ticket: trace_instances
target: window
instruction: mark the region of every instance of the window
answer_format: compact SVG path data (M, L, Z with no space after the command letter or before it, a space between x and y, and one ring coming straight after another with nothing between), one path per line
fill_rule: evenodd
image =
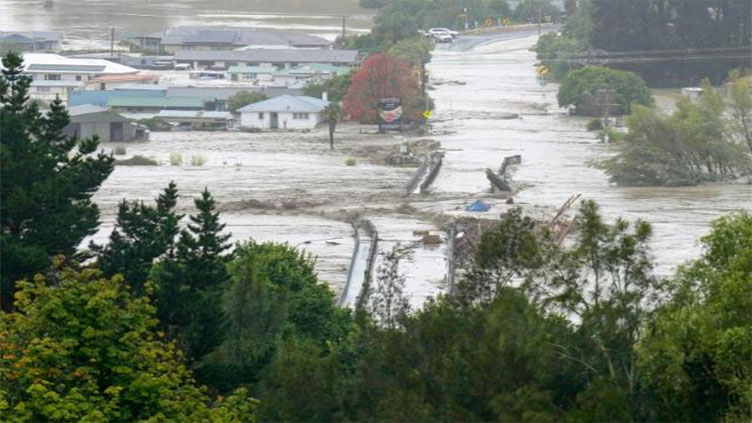
M300 120L305 120L309 119L309 113L304 113L300 112L302 113L293 113L293 119Z
M76 75L76 81L81 81L82 79L81 75Z
M264 114L263 112L259 112L258 114L258 118L259 120L263 120L264 118Z
M45 76L45 80L53 81L60 80L61 80L61 75L59 74L46 74Z

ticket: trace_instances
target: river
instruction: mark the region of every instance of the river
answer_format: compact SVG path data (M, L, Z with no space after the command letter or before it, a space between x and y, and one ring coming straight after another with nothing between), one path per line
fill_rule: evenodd
M110 32L113 27L117 33L126 32L152 32L179 25L216 25L298 30L316 34L332 39L341 32L342 16L346 16L348 33L368 31L372 24L373 11L360 8L357 0L54 0L51 8L44 8L45 0L0 0L0 30L63 30L65 37L64 49L99 48L109 48Z
M752 210L752 185L736 184L706 184L694 187L668 188L644 187L621 187L611 184L604 172L590 165L610 155L608 147L594 139L594 134L585 130L587 119L569 116L556 102L557 84L541 85L535 71L535 53L529 50L538 37L534 31L483 39L476 43L466 40L451 47L442 46L434 53L430 68L431 76L439 80L460 82L442 84L431 92L436 104L434 129L451 133L437 138L447 150L443 169L433 188L439 194L485 195L489 187L483 171L487 166L496 170L505 155L522 154L522 163L514 175L514 182L523 188L515 197L518 204L560 207L570 195L579 193L585 198L597 201L608 221L621 217L631 221L641 219L652 223L654 231L652 246L658 275L668 275L681 263L697 257L702 250L698 240L709 232L709 222L724 214L743 209ZM498 117L505 113L518 113L521 119L503 120Z

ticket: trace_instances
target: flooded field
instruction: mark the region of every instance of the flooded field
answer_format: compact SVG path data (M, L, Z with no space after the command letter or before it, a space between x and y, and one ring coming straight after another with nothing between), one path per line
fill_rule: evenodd
M298 30L304 32L318 34L332 39L341 32L342 16L347 16L347 27L350 32L360 32L368 30L371 26L373 11L359 8L357 0L194 0L187 1L171 0L54 0L51 8L44 8L45 0L0 0L0 30L55 30L64 31L66 39L65 49L100 48L109 48L110 32L113 27L118 33L125 31L146 32L159 31L171 26L186 25L216 25Z
M447 150L444 167L433 188L440 193L476 194L483 195L489 188L483 172L486 167L497 169L505 155L522 154L522 163L514 175L514 181L523 188L516 196L517 203L547 207L559 207L570 195L581 193L584 198L596 200L609 220L621 216L629 220L643 219L652 223L655 235L653 245L658 273L667 275L678 265L697 256L700 251L698 240L709 231L708 222L723 214L742 209L752 209L752 185L730 184L714 184L681 188L628 188L611 185L603 171L594 168L589 164L609 156L608 148L594 139L595 135L584 130L587 119L571 117L556 105L557 84L540 85L534 72L535 54L528 49L535 43L537 35L530 36L493 43L479 43L478 47L465 51L458 45L455 50L443 49L434 53L430 68L433 78L457 82L442 84L432 94L437 104L435 129L453 133L437 138ZM518 113L519 119L501 120L497 118L505 113Z

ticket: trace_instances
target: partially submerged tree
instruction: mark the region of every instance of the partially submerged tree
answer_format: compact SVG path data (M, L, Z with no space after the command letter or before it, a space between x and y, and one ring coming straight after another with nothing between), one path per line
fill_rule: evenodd
M93 155L99 145L96 137L83 139L65 135L63 129L69 124L69 116L59 98L51 104L50 112L42 116L35 103L27 101L31 77L22 74L23 64L21 56L11 53L4 57L0 89L0 215L2 233L0 233L0 257L2 264L0 287L3 308L7 310L11 305L15 281L46 269L49 265L51 256L59 254L71 256L84 238L94 233L99 223L99 209L91 200L92 196L113 170L113 158L103 152Z
M388 329L394 329L401 326L401 322L405 319L410 308L409 299L404 291L406 279L400 268L400 262L410 257L410 250L398 244L385 254L376 273L375 284L368 292L369 308L371 315L379 324Z
M323 111L324 118L328 125L330 142L330 149L334 150L334 135L336 128L336 126L341 117L342 113L341 106L337 103L331 102Z

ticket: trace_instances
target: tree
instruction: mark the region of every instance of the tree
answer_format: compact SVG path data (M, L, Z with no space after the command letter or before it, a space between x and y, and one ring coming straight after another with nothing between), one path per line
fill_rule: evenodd
M0 344L3 352L0 361L0 410L7 422L65 421L151 422L174 421L241 422L255 421L255 401L243 390L213 408L203 390L196 386L182 356L173 344L163 341L161 333L153 331L156 324L154 308L146 297L133 297L120 275L109 279L103 278L100 271L92 269L76 270L66 269L55 273L50 281L39 275L32 282L20 281L15 303L17 312L0 316Z
M575 110L581 114L586 112L585 108L590 109L590 115L594 113L598 115L602 113L603 107L596 104L607 100L598 92L605 89L614 91L614 95L608 99L609 103L618 104L618 107L609 106L612 114L629 114L633 103L645 106L650 106L654 103L650 90L642 79L636 73L614 70L605 67L589 66L575 71L568 74L561 83L557 97L560 107L575 106Z
M514 16L515 20L523 22L538 22L539 18L542 22L547 16L553 21L557 20L561 12L558 8L552 4L550 0L524 0L519 2L514 12Z
M328 97L328 101L340 103L351 85L351 80L353 73L351 73L336 75L320 83L313 83L306 85L303 89L303 95L319 98L322 98L325 91Z
M376 53L364 61L360 70L353 77L351 86L343 100L345 112L352 118L361 122L376 123L378 118L379 108L379 99L385 98L396 97L406 100L419 95L417 79L411 72L408 65L385 54ZM411 107L403 110L403 119L410 121L419 120L422 109L415 107Z
M259 102L268 99L268 97L265 93L258 91L250 91L242 90L229 97L227 100L227 107L231 112L235 113L241 108L249 104Z
M730 76L731 99L730 106L730 112L731 118L728 123L731 140L741 144L745 144L752 155L752 88L749 87L752 82L752 74L743 78L739 72L732 72Z
M712 233L701 240L705 251L701 258L680 269L676 276L669 281L671 296L649 323L639 347L639 365L643 375L642 383L653 390L656 403L653 420L674 421L743 421L749 419L752 408L752 360L752 314L752 216L745 211L720 218L712 224Z
M175 182L170 182L168 186L156 199L156 207L147 206L142 202L129 203L124 200L120 203L115 226L106 245L98 245L91 243L90 248L96 255L98 265L107 277L120 273L130 283L137 293L144 294L144 286L155 260L165 255L171 256L174 252L175 238L179 231L179 222L183 216L175 213L174 209L176 205L178 194Z
M330 149L334 150L334 133L336 129L337 122L338 122L341 116L342 112L341 106L337 103L331 102L323 111L323 115L328 124L330 141Z
M158 287L157 297L158 315L168 334L172 339L177 331L189 355L198 360L219 346L223 339L224 317L221 307L221 298L228 281L228 275L225 267L232 257L225 252L231 247L227 242L231 235L222 233L225 226L219 222L219 213L215 211L215 201L206 188L199 198L194 200L198 213L190 216L190 223L181 232L174 255L169 255L153 268L151 275Z
M58 254L73 255L84 237L93 234L98 226L99 211L90 198L113 170L113 158L103 152L93 155L98 146L97 137L80 139L63 134L70 118L59 99L53 102L47 115L40 114L36 104L28 101L28 94L31 78L23 74L23 61L19 55L10 52L3 60L2 78L0 78L0 199L0 218L2 225L0 236L0 256L2 263L0 286L3 309L10 309L15 281L41 271L48 267L51 256Z
M392 329L399 327L401 322L405 319L410 308L409 298L405 295L404 290L406 280L404 274L399 270L400 261L409 258L410 250L398 244L385 254L376 274L376 285L367 294L370 302L369 309L372 317L385 328Z

